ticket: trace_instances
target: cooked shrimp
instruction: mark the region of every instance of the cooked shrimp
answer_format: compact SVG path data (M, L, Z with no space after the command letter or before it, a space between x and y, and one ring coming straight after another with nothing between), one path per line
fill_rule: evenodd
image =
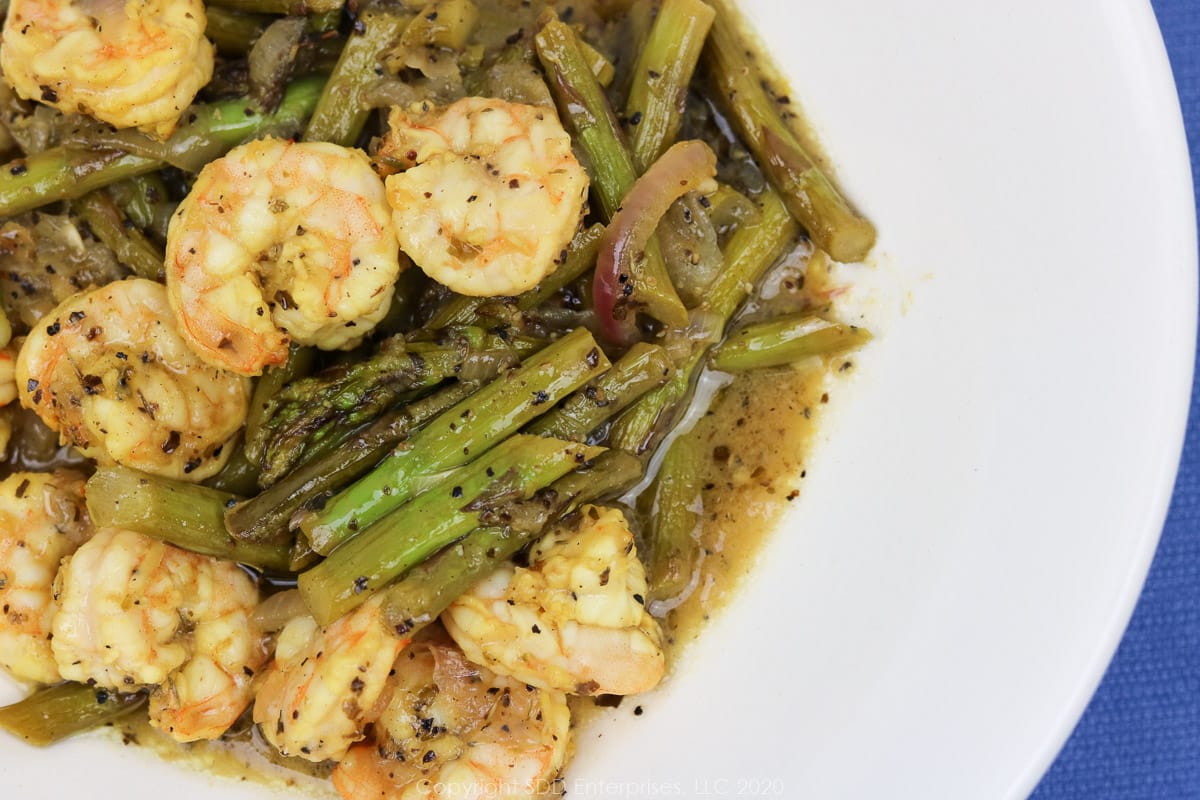
M398 250L382 183L361 151L326 143L294 143L269 139L246 143L205 167L171 221L167 244L167 284L172 308L186 341L205 362L246 375L258 375L266 366L286 361L290 341L329 350L354 347L387 313L400 269Z
M54 620L52 650L63 678L126 691L150 686L150 723L178 741L217 738L236 720L251 702L251 679L268 658L263 637L251 620L259 596L254 582L237 565L186 551L131 531L103 527L64 563L56 585L60 608Z
M17 389L15 373L15 357L9 349L0 349L0 407L6 406L17 398Z
M162 476L198 481L218 472L233 450L227 444L244 422L249 402L248 381L229 372L206 366L190 351L175 327L163 286L147 279L129 279L68 298L41 321L23 344L16 363L17 386L22 405L36 412L48 426L59 432L61 440L78 448L85 455L107 463L114 462Z
M51 648L52 626L58 607L51 590L62 558L71 554L93 533L83 499L83 476L65 470L52 473L15 473L0 482L0 600L3 604L3 615L0 619L0 665L17 678L42 683L57 682L60 676Z
M81 112L120 128L137 127L163 138L169 134L196 94L213 76L214 48L205 37L206 17L203 1L199 0L11 0L3 30L0 63L5 76L20 96L41 101L68 113Z
M531 288L556 268L581 219L588 190L588 177L573 154L570 139L551 109L480 97L466 97L441 110L418 104L410 111L394 108L389 117L390 130L377 156L381 163L402 166L406 170L386 178L388 200L395 212L394 218L401 249L432 278L460 294L479 296L513 295Z
M550 794L568 753L570 718L565 696L561 692L538 689L468 662L460 650L448 642L438 641L414 643L397 661L394 676L388 681L392 698L374 725L374 741L355 746L333 771L333 783L345 800L392 798L399 800L448 800L452 798L526 798Z
M363 738L366 725L378 715L382 692L394 661L409 640L398 638L384 622L381 613L382 597L378 595L322 630L310 616L297 617L288 623L279 635L274 660L256 698L253 715L266 739L283 754L315 761L340 758L356 742Z
M443 624L470 660L538 687L580 694L630 694L648 690L659 682L665 669L661 629L645 608L646 578L630 531L620 510L586 506L575 525L566 523L540 540L529 553L529 567L507 566L496 571L454 602L442 615Z

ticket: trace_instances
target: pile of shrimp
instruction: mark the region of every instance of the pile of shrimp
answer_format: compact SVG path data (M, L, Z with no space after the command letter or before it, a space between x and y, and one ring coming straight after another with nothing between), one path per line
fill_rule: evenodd
M333 783L345 798L527 797L555 793L572 745L568 695L627 694L653 689L664 674L663 633L644 607L647 580L628 524L620 509L587 506L532 546L526 566L504 565L422 628L400 632L388 623L380 594L323 628L301 609L275 624L264 621L260 582L239 566L118 527L95 527L89 517L84 473L16 471L0 482L0 668L33 685L73 681L116 692L148 695L150 725L179 742L216 739L247 718L281 755L334 764ZM480 296L514 295L533 287L555 269L584 215L589 181L553 108L471 96L442 107L394 108L374 160L360 149L266 137L240 145L203 168L169 221L162 282L136 277L79 287L16 336L0 318L0 407L16 400L76 451L101 466L116 465L179 481L200 482L221 472L233 453L249 412L253 377L286 362L294 345L339 351L356 347L387 317L401 270L411 263L454 292ZM166 138L214 71L201 0L11 0L0 46L0 66L16 94L70 113ZM0 450L11 431L0 427Z

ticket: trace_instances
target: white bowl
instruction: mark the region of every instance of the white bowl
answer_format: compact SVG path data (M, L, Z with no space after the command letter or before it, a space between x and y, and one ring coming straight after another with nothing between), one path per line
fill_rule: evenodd
M858 359L858 377L839 391L796 505L739 598L710 626L666 688L642 701L641 717L627 703L580 737L577 759L565 779L569 797L1005 798L1026 795L1055 754L1100 679L1137 597L1165 515L1184 431L1196 321L1196 244L1186 145L1166 58L1149 3L1124 0L840 2L749 0L744 5L836 164L841 182L881 230L875 268L864 272L853 300L882 335ZM25 800L117 791L127 798L265 797L268 792L164 765L142 751L88 738L38 752L4 738L0 743L0 784Z

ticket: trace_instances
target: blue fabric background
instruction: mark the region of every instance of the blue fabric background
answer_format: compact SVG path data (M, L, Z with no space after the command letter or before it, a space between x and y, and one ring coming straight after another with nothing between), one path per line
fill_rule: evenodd
M1200 797L1200 398L1194 384L1184 453L1167 522L1143 592L1128 629L1098 691L1060 755L1033 794L1032 800L1101 800L1135 798L1182 800ZM1182 103L1194 178L1200 178L1200 0L1152 0L1169 52Z

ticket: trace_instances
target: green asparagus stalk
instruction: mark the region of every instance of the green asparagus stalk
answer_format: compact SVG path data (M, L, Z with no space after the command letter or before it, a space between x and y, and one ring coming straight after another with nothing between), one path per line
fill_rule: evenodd
M647 577L651 599L660 602L671 602L679 599L692 584L699 553L699 544L696 534L700 521L700 494L701 480L699 467L705 456L700 440L691 431L678 437L667 450L660 465L653 492L648 535L649 553Z
M300 525L315 550L325 555L346 539L409 500L425 477L463 464L479 456L611 365L588 331L579 329L524 361L520 367L504 375L433 420L430 424L394 451L369 474L331 499L322 510L301 516Z
M676 371L667 350L657 345L637 343L607 371L570 396L558 407L532 423L526 431L530 433L575 441L584 441L588 435L607 420L615 416L643 395L667 382Z
M314 348L292 345L289 349L288 359L282 364L269 367L256 381L245 425L246 454L249 460L258 463L260 471L263 452L269 433L265 428L279 401L279 396L287 385L293 381L307 376L316 362L317 353Z
M714 368L724 371L734 371L787 365L808 357L829 355L860 347L871 339L870 333L863 328L829 321L810 314L796 314L744 327L734 333L713 352L712 361Z
M325 13L340 10L345 0L209 0L207 5L211 7L219 7L239 12L290 15L294 16Z
M664 385L647 393L614 422L610 437L610 445L639 455L650 452L658 438L669 425L702 367L709 342L719 339L729 321L770 267L781 258L798 233L798 228L778 195L769 189L761 198L762 213L757 221L740 227L731 237L724 250L725 265L707 291L704 303L693 313L694 323L702 337L672 378Z
M187 550L274 571L286 571L290 543L262 543L239 540L230 536L224 525L224 511L239 498L210 488L154 476L117 466L99 468L86 484L86 497L89 514L96 527L119 527L160 539Z
M601 86L587 65L574 32L551 13L535 38L536 48L561 115L574 132L575 140L586 155L590 176L604 217L607 221L615 214L623 198L636 180L638 174L632 157L624 142L614 115ZM634 293L633 301L643 305L650 314L669 326L681 327L687 323L687 312L671 283L656 239L652 239L646 250L646 258L637 261L638 271L633 277Z
M213 42L220 51L235 55L245 55L270 23L271 18L263 15L242 13L210 4L206 9L207 19L205 33Z
M524 312L537 307L552 297L563 288L582 276L594 266L604 228L601 224L595 224L577 233L566 252L566 259L560 258L560 265L538 285L515 298L515 304L518 310ZM454 295L441 305L425 326L433 331L453 325L468 325L473 323L481 306L495 298L470 297L462 295Z
M149 241L138 228L127 223L117 206L107 192L100 190L89 193L75 202L75 208L94 233L117 257L120 262L128 266L136 276L160 282L164 277L164 254L161 248Z
M603 450L546 438L518 435L509 438L467 466L453 472L408 503L366 528L360 535L333 551L324 561L300 575L297 585L309 610L322 626L352 610L388 583L479 526L481 511L500 497L527 498Z
M382 8L367 10L359 18L362 30L349 38L325 87L304 133L304 140L332 142L350 147L357 141L370 114L370 109L361 100L363 89L379 75L381 53L401 35L411 19L409 15Z
M157 234L161 230L165 239L166 224L162 220L169 219L171 205L166 187L160 177L154 174L145 174L109 185L106 190L113 198L125 216L141 230Z
M0 727L30 744L38 746L47 746L70 736L111 723L135 711L145 705L147 698L144 693L122 694L77 683L64 683L41 689L12 705L0 707Z
M555 521L586 503L594 502L617 494L635 483L642 475L641 461L629 455L615 451L605 451L591 465L569 473L529 499L514 504L523 508L513 513L492 514L502 526L480 527L410 571L384 591L383 611L387 625L402 634L434 619L455 599L510 558L527 543L542 535Z
M476 384L455 383L427 397L386 413L374 422L351 434L328 453L305 462L257 495L228 509L225 514L225 526L234 537L253 541L279 541L285 536L290 520L297 511L331 492L345 487L368 472L389 452L432 418L478 391Z
M857 213L803 148L787 124L780 116L746 47L738 39L727 9L722 9L712 26L704 53L705 63L726 113L776 189L780 192L791 214L804 228L814 243L837 261L856 262L866 258L874 244L876 233L872 224Z
M700 0L664 0L645 46L639 53L624 115L631 128L631 146L634 161L640 171L644 171L674 142L681 123L689 85L715 14L712 8Z
M288 88L278 109L271 115L256 114L246 99L224 101L204 106L195 106L189 116L190 121L180 126L165 142L155 143L146 136L144 143L155 155L137 155L114 149L90 149L80 146L58 146L0 167L0 217L10 216L61 200L75 199L114 182L157 170L170 160L190 164L199 161L206 162L244 141L266 131L280 131L299 126L313 109L324 79L313 77L294 81ZM120 131L113 135L139 136L136 132Z
M306 453L340 431L350 430L373 419L410 392L431 387L462 373L468 362L478 369L481 362L491 363L490 374L516 363L528 346L524 340L507 341L501 336L475 328L465 328L449 332L437 343L407 342L400 336L387 340L376 354L367 360L334 368L311 377L294 381L277 394L268 420L252 434L251 452L260 455L263 484L271 484L304 458Z
M245 447L240 444L236 448L223 468L215 475L204 481L202 485L222 492L240 496L248 496L256 493L258 489L258 482L260 470L257 464L252 462L246 455Z

